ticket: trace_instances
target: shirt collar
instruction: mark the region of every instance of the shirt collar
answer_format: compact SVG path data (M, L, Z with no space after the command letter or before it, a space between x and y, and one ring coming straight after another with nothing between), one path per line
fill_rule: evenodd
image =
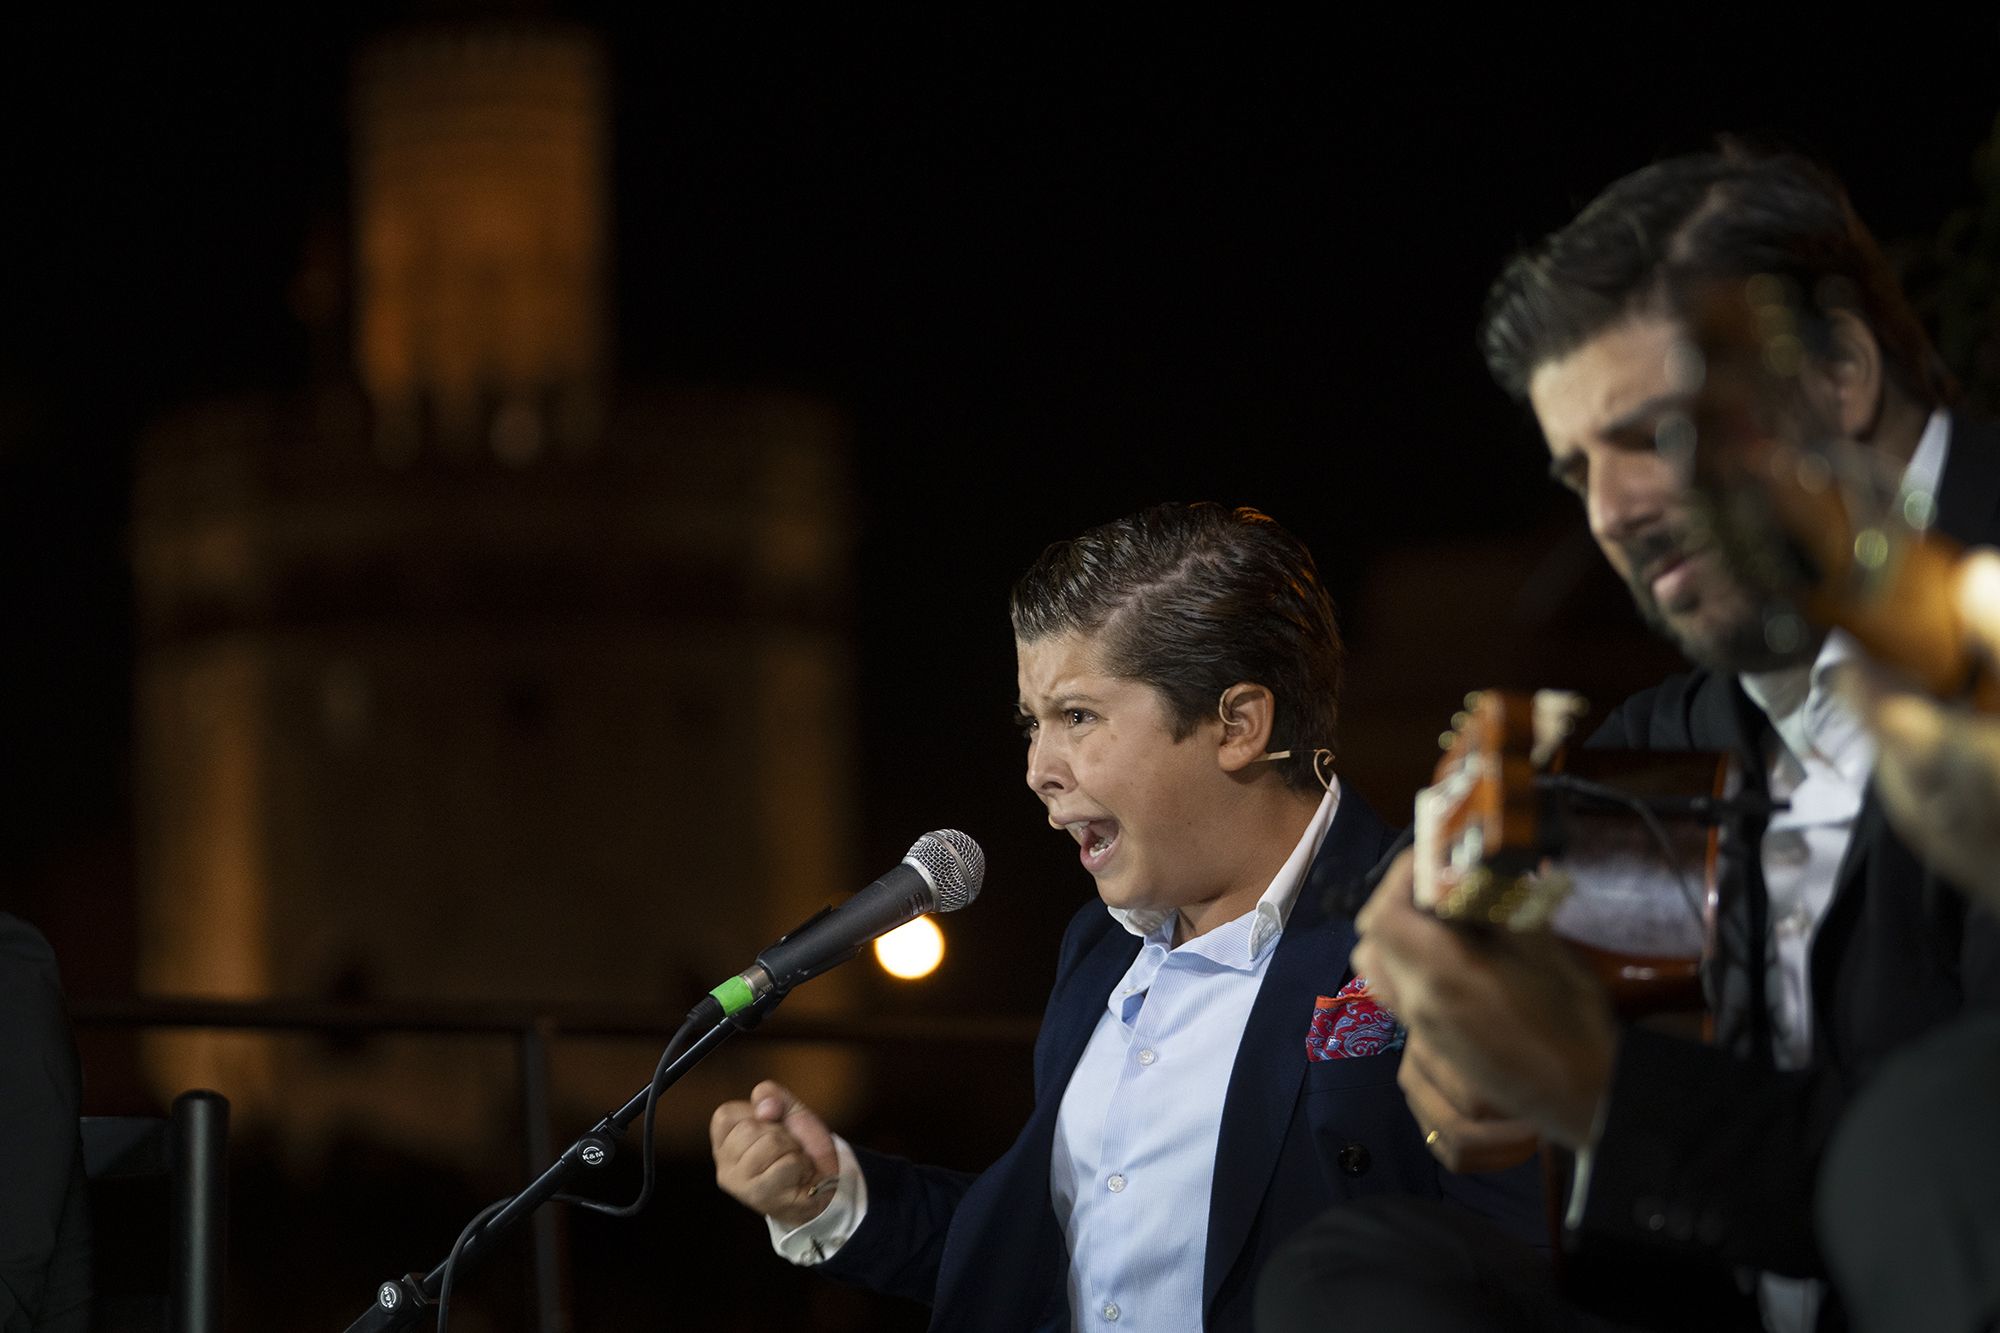
M1942 408L1932 412L1902 478L1901 491L1906 496L1920 493L1929 501L1935 497L1940 483L1948 451L1949 433L1949 417ZM1934 503L1926 503L1923 508L1926 515L1935 513Z
M1251 912L1245 915L1251 919L1247 936L1248 959L1253 961L1276 940L1288 920L1311 864L1316 856L1338 808L1340 785L1335 777L1299 841ZM1126 931L1171 950L1172 940L1175 912L1111 907L1106 910Z
M1765 713L1789 753L1802 765L1815 758L1828 764L1849 780L1859 780L1873 761L1873 749L1866 732L1838 689L1838 678L1846 664L1861 656L1858 644L1842 630L1831 631L1811 664L1758 673L1746 673L1740 678L1744 691Z
M1873 750L1866 733L1838 693L1835 682L1842 666L1859 655L1859 646L1843 631L1832 630L1812 664L1741 675L1743 690L1763 710L1791 755L1802 764L1815 755L1852 780L1873 762ZM1924 513L1935 512L1930 499L1936 492L1948 454L1949 416L1941 409L1932 411L1901 479L1900 490L1904 496L1919 494L1925 496Z

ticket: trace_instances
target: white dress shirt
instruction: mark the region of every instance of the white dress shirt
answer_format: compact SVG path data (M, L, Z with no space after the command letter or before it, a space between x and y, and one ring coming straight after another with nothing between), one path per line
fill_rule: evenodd
M1768 717L1781 743L1768 755L1770 795L1790 807L1771 816L1761 852L1772 930L1767 991L1773 1023L1774 1059L1781 1069L1803 1068L1811 1058L1810 949L1829 900L1875 760L1875 740L1839 695L1838 680L1861 650L1847 634L1834 630L1811 665L1741 676L1742 688ZM1922 494L1929 513L1948 449L1948 417L1940 410L1931 415L1902 478L1903 495Z
M1050 1166L1051 1200L1070 1255L1069 1305L1076 1329L1200 1330L1205 1251L1217 1135L1226 1091L1244 1027L1285 923L1338 806L1338 784L1322 800L1299 842L1251 911L1174 949L1175 913L1108 909L1121 926L1145 941L1138 956L1108 997L1096 1028L1065 1089L1057 1120ZM836 1135L841 1175L833 1199L817 1218L789 1232L767 1218L775 1250L792 1262L811 1265L833 1254L852 1236L866 1214L866 1183L850 1147Z
M1780 741L1768 757L1769 795L1788 807L1771 815L1762 842L1762 864L1769 906L1770 933L1766 961L1774 1062L1782 1069L1804 1068L1811 1060L1810 948L1830 899L1875 758L1875 740L1839 693L1839 682L1861 651L1846 633L1834 629L1811 665L1742 676L1744 692L1766 713Z

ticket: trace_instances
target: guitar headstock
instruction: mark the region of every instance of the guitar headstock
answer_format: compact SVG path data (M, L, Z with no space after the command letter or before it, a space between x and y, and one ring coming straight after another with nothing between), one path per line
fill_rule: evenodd
M1932 527L1937 505L1927 489L1902 486L1903 463L1873 446L1812 429L1808 372L1812 324L1843 308L1839 290L1805 294L1786 279L1763 274L1743 282L1712 282L1685 296L1688 337L1674 349L1670 377L1688 397L1687 411L1662 421L1656 446L1683 461L1706 520L1730 568L1765 606L1765 637L1773 650L1784 654L1806 643L1813 628L1843 628L1872 656L1942 699L1969 696L1985 711L2000 711L2000 681L1970 650L1953 600L1961 551Z
M1523 929L1544 925L1568 889L1560 876L1539 874L1546 838L1534 780L1572 730L1586 707L1579 696L1561 691L1522 692L1487 689L1471 695L1440 743L1444 750L1431 785L1418 793L1415 814L1415 897L1417 904L1441 917Z

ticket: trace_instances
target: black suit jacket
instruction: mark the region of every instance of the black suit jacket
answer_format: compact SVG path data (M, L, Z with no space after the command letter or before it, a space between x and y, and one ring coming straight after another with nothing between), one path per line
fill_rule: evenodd
M1628 1031L1621 1046L1582 1217L1584 1235L1666 1248L1792 1275L1824 1276L1810 1221L1816 1171L1829 1134L1849 1098L1889 1054L1968 1009L2000 1007L2000 925L1928 870L1890 829L1872 787L1864 802L1811 954L1814 1053L1807 1069L1782 1073L1770 1065L1761 986L1766 907L1753 836L1724 880L1712 990L1721 1040L1710 1048L1640 1030ZM1632 698L1611 716L1591 744L1639 748L1729 750L1737 754L1748 784L1762 783L1771 728L1732 677L1697 670ZM1940 497L1939 527L1963 542L2000 542L2000 431L1954 419Z
M1305 1043L1317 995L1332 994L1351 977L1352 921L1325 913L1327 892L1366 873L1392 840L1389 832L1355 794L1345 791L1262 982L1238 1048L1219 1126L1207 1235L1201 1326L1211 1330L1249 1330L1254 1277L1275 1245L1328 1206L1343 1200L1390 1192L1454 1197L1531 1240L1542 1236L1541 1187L1534 1167L1486 1176L1447 1176L1426 1150L1395 1081L1399 1054L1308 1062ZM856 1149L867 1180L868 1214L851 1239L823 1267L828 1273L933 1305L933 1329L1009 1332L1068 1329L1066 1248L1049 1196L1054 1127L1063 1093L1114 988L1143 944L1093 900L1076 915L1065 934L1055 983L1034 1052L1035 1105L1027 1125L999 1162L975 1177Z
M0 913L0 1333L81 1333L88 1323L89 1243L79 1131L80 1072L63 1009L54 956L40 933L16 918Z

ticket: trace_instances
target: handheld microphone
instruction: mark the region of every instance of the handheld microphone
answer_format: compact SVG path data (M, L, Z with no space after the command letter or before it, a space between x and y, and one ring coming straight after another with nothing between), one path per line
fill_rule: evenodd
M982 888L985 866L983 853L976 841L959 830L930 831L915 842L901 863L841 904L820 913L761 952L752 966L710 992L727 1014L734 1014L774 993L780 994L851 959L875 938L923 914L955 911L973 900Z

